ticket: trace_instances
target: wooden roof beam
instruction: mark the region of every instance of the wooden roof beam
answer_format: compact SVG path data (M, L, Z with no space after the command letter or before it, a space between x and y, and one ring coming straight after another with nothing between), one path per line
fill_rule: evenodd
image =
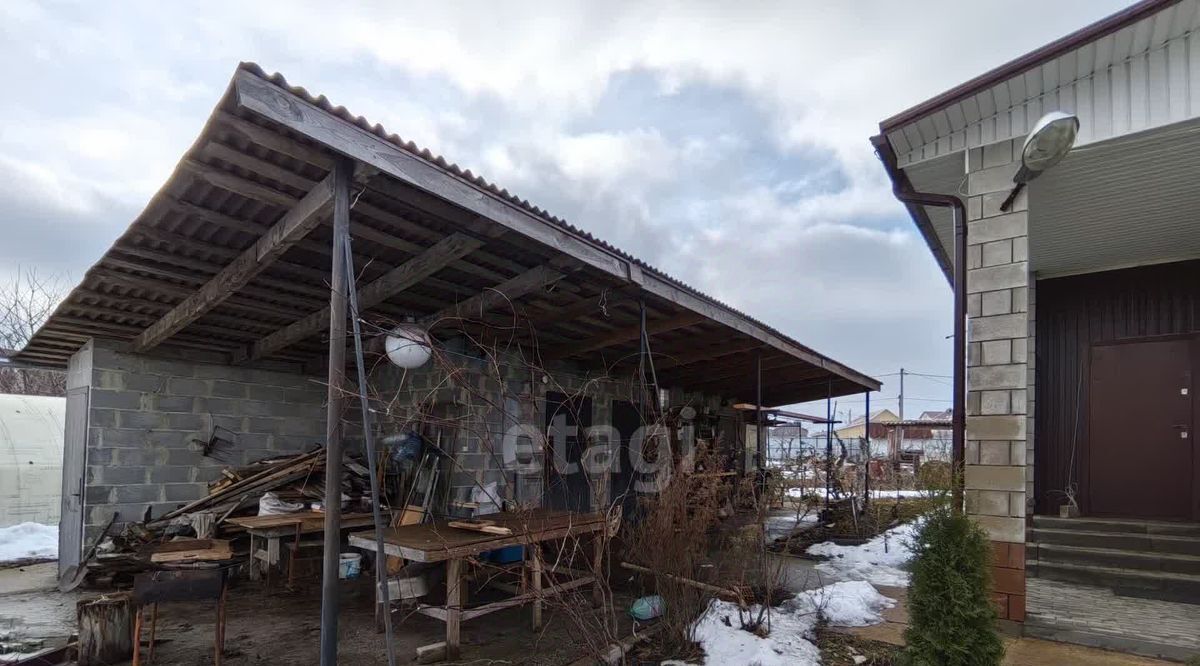
M615 330L590 339L584 340L547 351L543 356L549 359L563 358L590 352L637 340L641 333L640 323ZM651 336L704 322L708 318L693 312L685 312L663 319L648 321L646 325L647 334Z
M421 320L421 325L431 330L443 326L453 326L455 321L459 321L483 314L541 288L564 277L564 273L549 266L539 266L528 270L494 287L490 287L463 301L426 317Z
M152 349L227 299L250 281L299 240L308 235L330 211L333 195L333 174L331 173L298 202L253 245L242 253L208 282L134 339L133 346L134 351L143 352Z
M457 232L362 288L358 292L359 308L364 311L373 307L416 284L445 267L451 262L469 254L482 245L482 241ZM243 363L263 358L325 330L329 326L330 308L325 307L267 336L244 349L233 358L233 363Z

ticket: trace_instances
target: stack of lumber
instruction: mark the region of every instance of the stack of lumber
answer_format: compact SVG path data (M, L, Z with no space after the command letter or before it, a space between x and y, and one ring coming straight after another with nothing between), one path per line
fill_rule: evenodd
M322 447L306 453L271 457L241 467L223 469L219 480L209 485L208 494L144 523L127 523L119 534L110 535L108 542L86 565L93 579L112 579L151 569L204 567L235 559L237 554L230 539L244 534L246 521L277 519L293 525L298 521L286 516L256 516L259 499L268 491L285 501L303 503L325 500L324 473L326 454ZM341 491L352 497L361 497L370 482L364 466L352 460L346 460ZM308 519L317 524L324 520L318 515ZM225 534L226 539L208 538Z
M165 514L151 525L167 522L179 516L199 511L212 511L222 515L235 509L250 497L257 498L267 491L272 491L298 481L316 481L322 478L325 462L325 449L318 449L312 452L284 459L272 464L263 465L261 470L227 484L220 485L208 495Z

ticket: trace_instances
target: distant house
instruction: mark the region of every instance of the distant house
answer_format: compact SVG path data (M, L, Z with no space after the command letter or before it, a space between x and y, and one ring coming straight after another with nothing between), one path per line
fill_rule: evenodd
M889 409L879 409L871 413L870 420L872 425L871 430L871 439L887 437L882 426L877 427L876 424L898 421L900 417ZM834 431L835 436L842 439L859 438L863 437L864 431L864 418L860 416L852 420L845 426Z

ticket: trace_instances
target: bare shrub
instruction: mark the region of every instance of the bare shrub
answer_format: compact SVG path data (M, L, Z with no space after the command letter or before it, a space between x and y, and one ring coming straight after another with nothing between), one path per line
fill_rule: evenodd
M34 268L18 272L9 282L0 284L0 357L23 348L61 300L65 292L61 279L41 276ZM59 396L65 395L65 373L59 371L33 368L6 367L0 362L0 393Z
M680 580L706 582L715 572L709 555L710 533L716 525L724 494L717 477L676 473L669 484L655 497L643 499L639 521L629 532L625 559L650 570L653 589L663 600L662 628L655 636L657 650L662 656L685 657L696 653L694 630L694 622L707 608L712 593ZM696 469L716 469L714 453L706 447L696 451Z

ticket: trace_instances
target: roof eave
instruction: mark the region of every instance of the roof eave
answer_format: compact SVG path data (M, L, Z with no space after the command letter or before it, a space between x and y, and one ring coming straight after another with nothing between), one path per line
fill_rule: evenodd
M970 97L1001 82L1026 72L1087 43L1118 31L1129 25L1180 2L1182 0L1142 0L1133 5L1102 19L980 75L882 121L879 125L881 133L886 134L917 121L926 116Z
M953 263L941 243L925 208L916 204L904 203L905 207L918 230L921 234L948 283L953 286ZM899 167L897 157L891 143L884 134L878 134L870 139L893 186L893 192L912 192L914 188L907 174Z

